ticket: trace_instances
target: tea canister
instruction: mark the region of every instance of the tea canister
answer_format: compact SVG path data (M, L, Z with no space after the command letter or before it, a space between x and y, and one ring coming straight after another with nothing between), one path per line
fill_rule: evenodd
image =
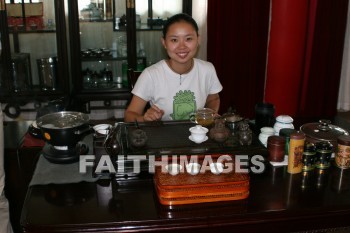
M348 135L343 135L338 137L337 142L338 143L337 150L335 156L335 163L339 168L346 169L350 168L350 136Z
M280 136L269 136L267 142L267 148L269 153L268 160L272 162L281 162L284 160L285 152L285 138Z
M273 127L275 132L275 135L279 135L279 131L284 128L287 128L294 129L293 120L293 118L288 115L279 115L276 119L276 121Z
M286 139L285 148L285 154L288 154L289 152L289 146L290 136L292 133L296 133L297 131L297 130L289 128L284 128L279 131L279 136L281 136L285 138Z
M331 163L331 156L333 152L333 145L329 141L325 141L323 142L319 142L314 145L316 145L316 149L315 166L320 169L326 169L330 167Z
M306 142L304 146L303 158L302 161L303 165L302 170L305 171L309 171L314 169L315 168L315 164L316 148L315 144L310 142Z
M303 167L302 160L302 156L304 151L305 137L306 139L305 134L300 132L297 132L290 135L290 141L288 157L288 167L287 172L293 174L302 172L302 165Z

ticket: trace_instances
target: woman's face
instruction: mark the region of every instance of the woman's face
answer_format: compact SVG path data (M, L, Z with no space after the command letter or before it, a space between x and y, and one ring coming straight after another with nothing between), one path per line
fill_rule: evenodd
M162 38L162 43L168 54L171 59L179 63L183 64L189 61L196 55L197 49L199 45L199 37L196 32L195 28L189 23L184 21L180 21L182 22L177 22L169 26L168 30L166 34L166 38Z

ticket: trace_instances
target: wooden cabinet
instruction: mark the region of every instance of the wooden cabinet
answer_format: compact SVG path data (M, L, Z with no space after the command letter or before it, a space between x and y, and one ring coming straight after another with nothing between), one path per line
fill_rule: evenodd
M24 0L20 3L13 3L19 1L7 0L2 6L0 21L1 39L2 45L0 77L0 100L5 106L4 113L13 118L17 118L21 111L36 111L44 102L56 99L66 98L68 103L73 103L72 109L89 113L91 109L120 109L124 110L131 96L131 89L127 83L127 67L140 70L151 64L167 57L159 40L162 35L162 24L170 15L181 12L191 13L192 0L172 0L170 4L167 0L33 0ZM33 103L30 109L23 108L28 102ZM90 103L99 101L104 104L96 106Z
M34 106L40 106L42 102L60 98L69 95L69 82L67 40L64 6L64 0L53 0L27 1L23 1L20 3L12 3L15 1L8 1L2 6L0 22L1 24L1 43L2 45L0 77L0 101L6 104L5 109L5 113L12 118L16 118L22 109L23 106L30 102L35 102Z
M147 1L123 0L91 1L71 0L69 4L70 43L74 97L80 105L85 106L82 110L89 113L92 109L125 109L131 96L131 89L127 81L127 69L142 70L149 64L153 63L165 58L165 54L161 45L160 40L165 14L161 13L158 17L152 10L155 3L151 0ZM178 6L178 13L184 11L188 12L191 8L188 0L177 0L172 3ZM92 101L103 101L103 106L91 106ZM113 100L125 100L116 105L111 104Z

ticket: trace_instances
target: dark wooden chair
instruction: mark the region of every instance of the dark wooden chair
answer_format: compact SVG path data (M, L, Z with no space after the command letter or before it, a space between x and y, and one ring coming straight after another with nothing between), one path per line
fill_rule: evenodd
M129 86L132 90L138 78L142 72L143 71L135 71L134 69L130 68L127 73Z

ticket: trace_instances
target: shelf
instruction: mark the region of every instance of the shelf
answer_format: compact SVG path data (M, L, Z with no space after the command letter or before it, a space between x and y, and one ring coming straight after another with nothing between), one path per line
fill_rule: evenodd
M54 29L38 29L34 30L31 29L27 30L9 30L9 33L14 34L30 33L56 33L56 30Z
M146 24L141 24L141 27L137 28L136 27L136 31L161 31L163 30L163 26L160 26L156 25L150 26ZM126 27L124 26L120 26L119 29L114 29L114 31L126 32L124 31L126 31Z
M79 22L93 22L91 23L96 22L113 22L113 19L79 19Z
M103 56L99 57L83 57L80 59L84 62L101 61L118 61L127 60L127 57L118 57L106 56Z
M100 57L82 57L81 60L82 62L86 62L101 61L120 61L127 60L127 57L118 57L106 56L102 56ZM137 57L137 59L141 59L145 60L147 58L145 57Z

